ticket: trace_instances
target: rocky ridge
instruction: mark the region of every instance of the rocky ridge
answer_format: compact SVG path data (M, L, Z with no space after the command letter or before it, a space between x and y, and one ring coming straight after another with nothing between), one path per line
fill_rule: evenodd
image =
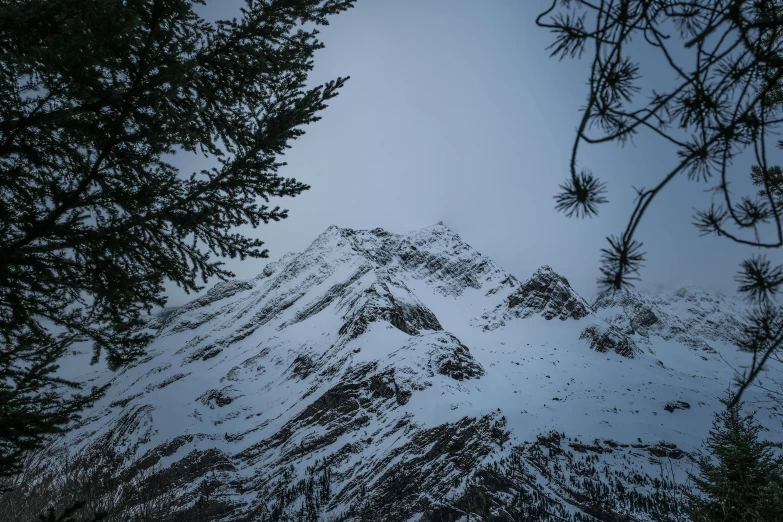
M60 444L85 454L107 445L129 454L131 470L160 469L177 485L181 511L192 509L198 483L211 479L209 520L462 520L509 521L526 517L538 520L650 520L667 506L655 481L662 458L679 466L699 445L724 389L743 357L731 345L744 309L738 300L691 290L656 294L604 293L591 305L573 290L566 279L546 265L522 282L470 247L443 223L407 234L330 227L303 252L266 265L255 279L222 283L183 307L166 310L147 325L156 338L146 357L115 374L95 373L93 383L111 381L110 393L96 404L79 428ZM759 416L774 423L778 413L767 407ZM754 389L748 400L762 400L764 395ZM598 501L611 492L613 503Z

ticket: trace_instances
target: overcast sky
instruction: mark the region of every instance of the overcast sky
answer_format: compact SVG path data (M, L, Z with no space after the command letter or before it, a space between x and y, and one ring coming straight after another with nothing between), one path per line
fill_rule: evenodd
M552 198L567 176L569 155L586 92L587 62L551 59L546 47L552 40L551 34L535 26L535 16L549 5L549 0L358 0L355 8L333 18L320 37L327 47L316 54L312 85L350 74L346 87L286 155L289 165L281 173L312 185L312 189L297 198L281 200L291 217L250 232L265 241L273 260L287 252L304 250L328 225L362 229L381 228L400 233L442 221L466 241L520 279L526 279L539 265L548 264L569 279L573 287L588 300L595 296L600 252L607 234L622 232L631 210L635 186L651 186L677 159L667 146L646 137L623 149L613 145L585 148L580 161L608 183L610 202L597 218L575 221L555 212ZM640 288L693 285L733 293L736 285L732 280L740 261L752 252L720 239L700 237L691 224L692 208L709 202L704 186L682 179L671 184L649 210L637 234L649 253ZM210 0L202 12L211 19L235 16L243 0ZM257 276L266 260L227 263L241 279ZM175 306L190 298L173 289L169 303Z

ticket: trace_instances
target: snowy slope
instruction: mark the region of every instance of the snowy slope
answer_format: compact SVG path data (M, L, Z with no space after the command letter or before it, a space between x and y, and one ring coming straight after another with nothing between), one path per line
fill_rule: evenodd
M221 477L220 501L228 507L226 520L454 520L472 513L472 520L511 520L513 510L537 520L562 519L609 520L620 512L628 520L649 520L655 509L636 499L657 494L650 477L658 476L662 459L680 476L709 428L718 400L746 358L731 345L746 307L741 301L692 289L656 294L604 293L591 305L574 292L566 279L546 266L521 282L465 243L442 223L409 234L329 228L304 251L263 267L253 280L224 282L185 306L165 311L149 324L157 336L144 359L115 374L90 376L97 385L110 378L112 388L62 444L78 451L106 443L132 452L141 467L154 465L172 472L187 508L189 487L209 473ZM748 392L747 401L761 408L758 419L770 426L780 426L780 414L756 387ZM618 483L626 484L616 504L598 506L598 498ZM314 494L299 481L320 477L326 492ZM629 479L629 469L643 474Z

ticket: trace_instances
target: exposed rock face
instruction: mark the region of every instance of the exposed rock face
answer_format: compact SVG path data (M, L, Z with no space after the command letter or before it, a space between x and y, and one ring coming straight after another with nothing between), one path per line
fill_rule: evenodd
M427 352L430 357L429 367L432 372L449 377L457 381L482 377L485 373L484 369L472 356L469 349L459 341L456 337L449 335L439 336L436 341L431 344L432 348Z
M192 312L205 307L217 301L229 298L234 295L240 292L252 289L255 284L251 281L235 280L218 282L202 296L180 307L174 308L166 308L161 312L150 322L149 327L159 330L165 327L177 318L188 312ZM213 316L208 315L202 316L204 321L209 320ZM191 327L196 323L188 322L188 327Z
M538 313L548 320L555 318L562 320L571 319L580 319L592 312L587 302L575 293L566 279L553 271L550 267L545 265L537 270L530 279L524 282L508 300L508 308L513 310L518 317L525 317Z
M695 350L714 353L711 343L735 343L741 328L742 315L746 309L737 300L695 289L683 288L675 292L661 292L657 294L641 293L624 290L620 291L608 291L599 295L593 306L599 316L627 335L637 334L645 340L657 336L667 340L674 340Z
M439 331L442 327L433 313L428 309L403 285L396 284L390 277L373 284L362 293L354 297L348 306L348 311L342 318L347 322L340 328L339 333L353 339L357 337L366 330L369 324L376 321L385 321L401 331L409 335L417 335L423 330Z
M227 406L242 395L232 386L227 386L220 390L209 390L199 397L200 402L211 409Z
M592 313L592 309L586 301L576 294L566 279L545 265L537 270L530 278L517 287L515 291L508 296L505 302L497 307L494 311L481 317L486 321L485 328L491 330L503 325L509 320L516 318L527 318L538 314L548 320L556 318L564 321L568 319L579 320Z
M109 392L61 444L86 454L107 445L129 454L128 473L155 466L176 486L184 521L207 478L218 501L210 520L241 521L317 520L326 522L458 520L466 514L483 521L654 520L658 459L679 459L700 445L732 371L711 349L738 367L742 361L729 343L743 308L730 298L689 291L668 294L602 293L592 308L550 267L542 267L523 283L477 252L442 224L406 234L329 227L306 250L261 267L258 278L221 284L184 307L166 310L146 326L157 336L146 357L114 374L94 374L92 383L112 382ZM661 413L664 400L692 405L687 415ZM632 489L642 502L631 502L625 492Z
M469 289L478 289L486 286L487 279L493 276L506 276L499 267L463 242L460 237L441 223L407 235L391 234L379 228L371 231L359 231L348 229L335 229L354 251L361 254L380 267L387 267L395 271L405 271L415 279L424 281L440 294L447 296L459 296Z
M633 358L640 351L634 342L617 328L613 326L607 326L599 324L592 324L585 328L579 339L586 339L590 341L591 348L599 352L603 353L611 351L626 358Z
M690 409L690 404L684 401L672 401L665 404L664 409L669 412L673 412L678 409L683 410Z

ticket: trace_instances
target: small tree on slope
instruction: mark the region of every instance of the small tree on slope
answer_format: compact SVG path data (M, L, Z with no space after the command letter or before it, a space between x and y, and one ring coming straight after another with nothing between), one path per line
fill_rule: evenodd
M698 459L698 474L690 476L700 494L691 495L690 517L696 522L783 522L783 459L775 455L769 442L759 440L760 432L765 429L756 421L754 414L741 414L742 402L717 412L706 442L707 453ZM727 405L733 402L733 394L720 401Z

